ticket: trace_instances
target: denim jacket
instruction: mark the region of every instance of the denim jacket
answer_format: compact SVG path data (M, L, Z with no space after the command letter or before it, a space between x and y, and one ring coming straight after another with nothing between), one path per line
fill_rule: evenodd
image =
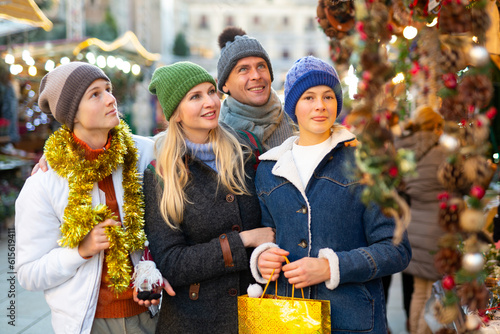
M340 126L330 137L330 148L316 168L307 185L303 186L296 168L291 150L298 137L291 137L281 145L260 156L261 162L258 169L255 183L262 210L263 225L276 228L276 245L290 252L288 259L292 262L304 257L317 257L329 259L331 280L304 289L305 298L331 300L332 333L387 333L385 303L381 277L402 271L410 263L411 249L406 235L397 247L392 241L395 224L393 219L385 216L376 204L365 205L360 200L363 187L355 176L355 147L345 146L346 142L352 140L355 136ZM273 245L265 244L255 250L251 258L252 272L259 283L265 283L256 266L257 255ZM291 288L285 277L281 275L278 282L278 295L291 297Z

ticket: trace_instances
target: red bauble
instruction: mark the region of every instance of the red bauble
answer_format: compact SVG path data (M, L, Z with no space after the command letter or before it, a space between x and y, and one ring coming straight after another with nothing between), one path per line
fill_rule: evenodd
M449 275L447 275L443 277L442 281L442 285L443 289L448 290L450 290L454 288L455 286L455 282L453 276Z

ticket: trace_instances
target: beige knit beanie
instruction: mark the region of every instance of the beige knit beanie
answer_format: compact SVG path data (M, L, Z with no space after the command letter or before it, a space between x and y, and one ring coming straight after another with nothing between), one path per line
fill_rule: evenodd
M101 69L93 65L83 62L72 62L60 66L49 72L43 77L40 85L38 102L39 106L43 112L49 114L51 113L58 122L65 125L72 131L74 124L74 120L81 100L88 87L96 80L101 78L109 82L110 80Z

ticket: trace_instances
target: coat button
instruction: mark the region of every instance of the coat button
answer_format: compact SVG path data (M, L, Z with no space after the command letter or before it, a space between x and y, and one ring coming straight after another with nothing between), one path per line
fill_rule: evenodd
M192 300L196 300L197 298L197 293L193 292L191 294L191 298Z
M227 194L226 197L226 201L230 203L234 201L234 195L232 194Z
M233 288L230 288L228 291L229 295L232 296L236 296L238 292L237 293L237 289Z
M307 214L307 208L306 206L302 206L299 210L295 211L298 213Z
M232 227L232 231L234 231L239 232L241 229L239 225L233 225Z
M305 249L308 246L306 240L301 240L301 242L297 245Z

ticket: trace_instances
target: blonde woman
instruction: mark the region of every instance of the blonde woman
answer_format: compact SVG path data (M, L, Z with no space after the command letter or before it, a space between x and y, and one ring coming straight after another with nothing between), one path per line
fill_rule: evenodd
M258 200L255 194L253 161L250 157L251 152L235 132L218 122L221 103L217 95L215 82L211 75L198 65L188 62L181 62L159 68L154 73L149 88L158 98L169 125L166 131L159 136L156 143L155 161L145 173L144 186L146 209L145 220L150 249L158 268L176 291L176 297L163 297L157 333L237 333L237 296L245 293L249 284L253 282L249 268L249 257L253 248L265 242L274 241L274 231L270 228L261 228L261 214Z

